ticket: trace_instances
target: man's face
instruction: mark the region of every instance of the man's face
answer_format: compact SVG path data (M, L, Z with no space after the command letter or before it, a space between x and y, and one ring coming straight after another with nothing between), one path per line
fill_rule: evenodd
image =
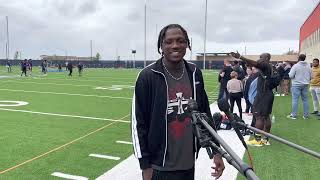
M312 66L314 67L318 67L319 65L319 61L315 60L313 60Z
M181 61L185 55L186 54L187 42L187 41L181 29L177 28L169 28L166 32L165 37L162 43L161 48L163 52L163 54L167 61L174 62L176 63Z
M249 76L250 75L252 74L252 70L248 68L247 68L246 72Z
M256 68L254 67L253 67L252 68L252 73L256 73L260 71Z

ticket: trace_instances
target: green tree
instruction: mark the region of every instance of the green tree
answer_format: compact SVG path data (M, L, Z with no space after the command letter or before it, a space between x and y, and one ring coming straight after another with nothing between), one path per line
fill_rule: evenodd
M94 59L93 60L99 61L101 58L101 56L99 52L98 51Z

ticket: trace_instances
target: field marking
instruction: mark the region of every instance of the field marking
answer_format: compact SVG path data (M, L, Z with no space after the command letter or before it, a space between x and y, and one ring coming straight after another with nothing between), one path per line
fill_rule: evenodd
M93 89L98 90L106 90L117 91L125 89L134 89L134 86L128 85L113 85L110 87L111 86L107 87L96 87Z
M47 85L51 85L64 86L68 86L83 87L95 87L97 86L89 85L80 85L70 84L66 84L50 83L45 83L31 82L23 81L25 82L14 80L6 80L8 81L4 81L2 82L16 83L31 84Z
M88 155L91 157L101 158L105 159L116 160L117 161L121 159L120 157L109 156L107 155L93 154Z
M134 144L132 142L122 141L116 141L116 143L122 144L126 144L130 145Z
M73 140L69 142L51 150L47 152L37 156L33 158L23 162L17 165L11 167L5 170L1 171L0 170L0 174L3 174L10 171L22 166L33 161L45 156L49 154L59 150L67 146L85 138L89 136L106 128L118 122L112 122L108 124L89 133L83 136ZM125 117L118 119L121 120L127 117L129 115L123 116Z
M0 75L0 79L10 78L14 78L19 77L18 75L14 76Z
M45 94L64 95L73 96L92 97L104 98L119 99L132 100L132 98L122 97L105 96L94 95L86 94L77 94L63 93L53 92L37 91L30 91L22 90L6 89L0 89L0 91L18 92L34 93Z
M129 83L127 84L131 83L131 84L135 82L135 80L134 80L131 82L125 82L120 80L116 81L111 81L105 80L107 81L95 80L89 80L83 79L79 80L81 79L64 78L63 79L61 78L47 78L43 77L45 78L33 78L36 80L57 80L62 81L62 80L64 81L69 80L67 81L72 81L87 82L104 82L102 83L110 82L114 82Z
M0 110L7 111L17 112L21 112L35 114L47 115L54 116L67 117L71 117L85 119L101 120L104 121L119 122L126 123L130 123L130 121L119 120L104 118L91 117L85 116L72 115L62 114L51 113L41 112L31 111L25 110L9 109L4 108L0 108Z
M88 87L95 88L98 86L96 85L84 85L68 84L64 84L54 83L46 82L42 83L36 82L30 82L24 81L24 82L16 80L6 80L8 81L4 81L2 82L11 83L15 83L30 84L46 85L66 86L82 87ZM131 85L109 85L108 89L110 86L114 86L129 87L135 87Z
M59 172L55 172L50 175L54 176L67 179L74 180L88 180L89 178L81 176L77 176L63 173Z
M29 104L28 102L20 101L9 101L3 100L5 101L0 101L0 107L12 107L23 106ZM1 104L3 103L16 103L14 104Z

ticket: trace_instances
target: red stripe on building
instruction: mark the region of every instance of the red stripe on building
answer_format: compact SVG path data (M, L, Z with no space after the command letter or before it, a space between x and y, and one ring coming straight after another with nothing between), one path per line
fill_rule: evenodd
M301 25L300 32L300 36L299 47L301 50L301 44L303 40L304 40L319 28L320 28L320 1L313 11L309 16L302 26Z

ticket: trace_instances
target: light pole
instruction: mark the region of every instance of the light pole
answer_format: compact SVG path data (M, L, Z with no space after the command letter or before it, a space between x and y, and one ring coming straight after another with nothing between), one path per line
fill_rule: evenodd
M204 31L204 49L203 64L203 69L205 70L206 53L206 37L207 23L207 0L205 2L205 16Z
M6 23L7 37L7 47L6 51L7 49L6 55L7 53L7 59L10 59L10 53L9 48L10 50L9 41L9 29L8 25L9 27L8 20L8 16L6 16Z
M93 60L92 51L92 40L90 40L90 56L91 62Z
M146 14L147 4L147 0L145 0L144 11L144 67L146 67L146 30L147 32L146 27L146 18L147 20Z
M131 49L133 61L133 68L135 68L135 58L136 50L132 49Z

